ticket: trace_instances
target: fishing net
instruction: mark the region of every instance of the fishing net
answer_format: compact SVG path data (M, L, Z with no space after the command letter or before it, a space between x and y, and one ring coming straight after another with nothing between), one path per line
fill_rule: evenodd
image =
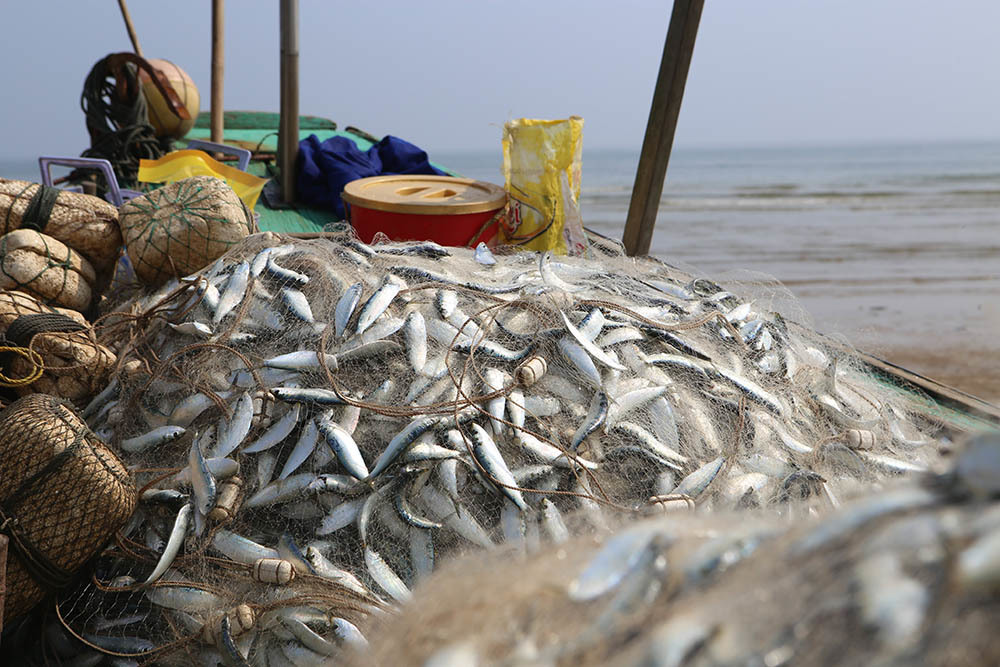
M889 478L939 467L955 430L922 410L922 402L873 376L852 348L816 333L776 310L789 299L785 291L717 284L653 259L630 259L612 242L596 242L582 258L447 248L428 243L364 245L348 234L307 241L257 233L194 276L167 282L156 293L121 304L101 321L101 341L119 354L116 378L83 412L90 425L120 453L143 487L138 512L96 565L94 581L58 603L61 631L84 640L90 649L158 661L236 660L236 652L259 664L307 664L364 646L356 627L408 601L412 587L457 556L491 549L532 555L542 544L595 533L635 516L752 510L794 521L825 511L859 492L880 489Z
M975 441L948 473L888 486L882 494L865 495L810 520L788 522L766 512L681 514L629 523L609 535L546 546L526 559L499 552L460 561L436 574L402 613L377 620L369 630L373 641L365 664L784 665L872 664L907 665L995 664L1000 654L989 629L1000 617L995 595L1000 579L1000 438L994 434ZM987 490L964 476L972 470L989 470L991 482ZM969 481L983 493L970 493Z
M188 274L205 266L253 231L255 226L251 212L224 180L209 176L195 176L169 184L141 197L134 198L122 206L120 223L127 252L138 278L149 285L158 286L170 278Z
M136 499L133 483L120 461L87 427L72 410L55 397L38 394L19 399L0 413L0 456L4 462L4 473L0 480L0 528L10 539L10 554L7 569L5 613L12 620L27 611L47 594L68 586L73 575L124 523L134 510Z
M0 387L12 388L19 396L34 393L51 394L71 401L84 402L105 387L117 359L112 351L98 342L94 331L78 311L49 306L22 291L0 291L0 331L3 335L0 350Z
M102 280L109 279L122 244L122 237L118 225L118 208L98 197L51 188L35 183L0 178L0 234L5 234L20 228L31 227L62 242L88 259Z
M32 230L25 229L15 231L0 237L0 288L20 290L34 295L43 301L82 312L90 307L96 275L90 263L75 251L56 239Z

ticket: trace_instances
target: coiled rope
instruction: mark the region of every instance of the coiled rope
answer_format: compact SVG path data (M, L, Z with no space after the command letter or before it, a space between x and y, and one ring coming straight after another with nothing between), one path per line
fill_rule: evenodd
M109 62L114 56L108 56L95 64L86 79L81 97L81 106L86 116L86 125L91 138L91 147L82 153L83 157L102 158L110 160L120 187L137 188L137 177L140 159L157 159L171 150L171 138L157 138L149 122L146 100L139 83L135 67L131 64L115 68Z

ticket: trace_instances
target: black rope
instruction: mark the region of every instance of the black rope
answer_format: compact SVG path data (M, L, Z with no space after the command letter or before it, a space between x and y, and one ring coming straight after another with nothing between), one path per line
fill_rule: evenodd
M7 341L20 347L28 347L35 335L48 332L72 332L87 329L83 325L69 317L58 313L39 313L20 316L11 323L4 334Z
M22 216L21 228L28 228L43 232L49 220L53 208L60 193L59 189L40 184L29 202L27 207Z
M71 332L85 330L86 327L73 319L58 313L41 313L20 316L11 323L5 332L0 333L0 346L9 346L26 348L30 346L34 337L40 333L53 332ZM1 352L0 357L0 373L7 374L11 373L10 364L18 356L13 352Z
M146 101L139 85L138 78L131 66L123 69L128 80L125 84L127 101L120 100L106 58L94 65L85 82L81 98L81 106L86 115L86 125L91 138L91 147L82 153L83 157L104 158L111 162L120 187L135 188L138 184L137 178L140 159L158 159L171 149L171 138L158 139L153 128L149 123Z

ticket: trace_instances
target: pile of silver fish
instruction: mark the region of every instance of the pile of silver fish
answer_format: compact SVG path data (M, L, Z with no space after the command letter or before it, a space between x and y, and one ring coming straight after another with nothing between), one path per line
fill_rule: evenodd
M365 245L350 237L304 241L263 234L251 236L208 268L123 306L106 322L104 340L120 354L121 373L82 413L96 433L113 445L144 483L140 509L98 568L98 581L63 603L64 625L98 653L166 661L199 655L207 664L310 664L366 646L358 624L409 603L412 588L446 560L464 552L510 545L525 554L637 514L758 508L793 518L815 514L893 477L935 469L950 446L948 435L907 398L868 375L849 350L769 310L765 299L751 300L653 259L634 260L607 248L587 259L523 252L495 256L486 246L463 250L425 243Z
M436 667L494 664L653 665L664 667L715 665L997 665L1000 649L992 630L1000 619L995 597L1000 588L1000 431L974 437L946 474L932 475L853 500L815 520L791 523L760 512L647 519L631 523L596 544L593 538L551 548L521 562L492 558L468 559L446 577L434 578L400 614L381 621L366 659L376 664L419 664Z

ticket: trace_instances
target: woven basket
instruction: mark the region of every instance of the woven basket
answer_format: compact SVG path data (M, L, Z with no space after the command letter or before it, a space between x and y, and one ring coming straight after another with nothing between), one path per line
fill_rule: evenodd
M118 208L98 197L72 192L60 191L42 232L61 241L88 259L99 275L110 277L122 245L122 238L118 224ZM5 234L22 227L24 213L41 185L35 183L0 178L0 234Z
M98 343L93 330L78 312L47 306L28 294L16 291L0 292L0 333L7 333L13 323L23 316L44 313L59 313L67 316L84 327L76 331L54 331L35 334L31 340L21 342L20 346L28 346L41 356L44 366L43 374L33 383L16 387L17 393L22 396L34 393L52 394L82 405L105 386L117 359L111 350ZM8 362L5 374L8 378L25 378L32 374L37 366L23 356L12 356Z
M206 266L254 231L255 225L250 211L225 181L211 176L197 176L181 180L125 203L121 208L120 223L127 252L138 278L148 285L157 286L172 277L186 276Z
M63 306L78 311L86 311L91 303L96 276L93 266L78 253L57 239L30 229L21 229L0 237L0 289L20 289L37 297L46 303Z
M98 551L131 516L137 501L134 483L122 463L66 404L55 397L37 394L19 399L0 413L0 502L11 541L7 570L7 594L5 616L13 618L25 613L41 601L47 592L69 583L70 577Z

